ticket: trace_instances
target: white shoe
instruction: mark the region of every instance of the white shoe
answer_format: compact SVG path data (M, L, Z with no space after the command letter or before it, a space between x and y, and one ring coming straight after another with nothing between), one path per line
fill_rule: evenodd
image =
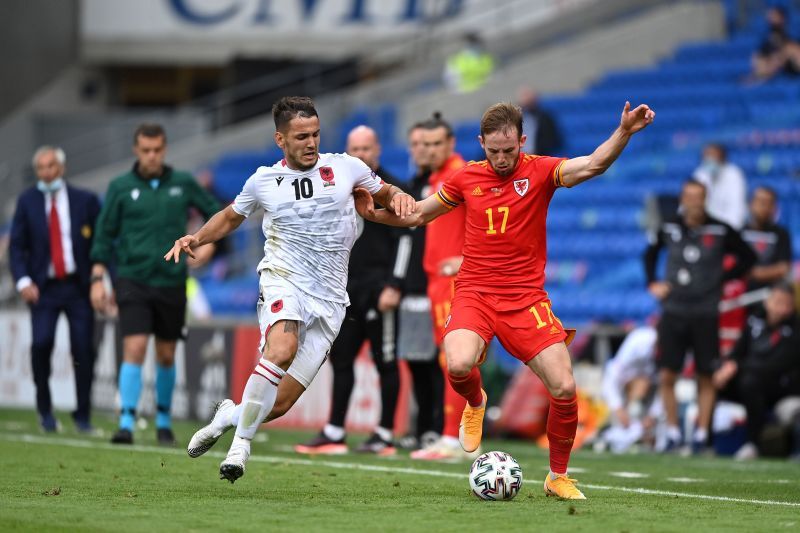
M220 465L220 479L226 479L232 483L244 475L245 466L250 454L249 442L245 445L234 443L230 449L225 459Z
M190 457L195 458L199 457L212 448L223 434L234 426L226 424L230 419L230 410L236 407L234 402L228 398L216 404L215 411L209 424L197 431L191 438L187 448L187 452Z
M739 460L750 460L758 458L759 455L757 447L752 442L747 442L739 448L739 450L734 454L734 459Z

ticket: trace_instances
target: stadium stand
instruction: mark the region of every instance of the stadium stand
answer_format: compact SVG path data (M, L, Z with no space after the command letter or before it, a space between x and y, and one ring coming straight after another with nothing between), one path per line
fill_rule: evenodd
M744 168L750 188L765 183L776 189L781 197L781 224L800 229L800 129L796 128L800 117L800 83L794 78L778 78L763 85L746 85L751 53L758 46L764 25L758 17L733 32L725 42L702 42L683 45L674 54L651 67L610 71L580 95L543 97L542 104L552 111L564 131L566 156L590 153L616 126L623 101L648 102L658 113L658 121L646 136L634 139L631 147L603 178L555 196L549 217L548 240L549 244L548 289L564 322L579 325L594 321L641 321L656 310L656 304L646 292L640 257L645 246L644 207L648 194L674 194L698 164L703 143L714 140L729 145L731 160ZM392 105L377 105L358 109L341 122L326 140L328 150L343 150L343 133L358 122L377 126L385 140L383 162L398 177L409 174L405 147L394 142L397 119ZM222 198L232 198L255 167L279 157L272 148L256 152L228 153L213 164L216 191ZM208 280L203 284L215 314L249 314L256 299L256 285L235 279L222 282ZM479 126L477 117L456 124L457 148L467 157L480 158L480 148L475 138ZM800 251L800 231L793 231L795 255ZM727 2L729 27L733 27L732 2Z

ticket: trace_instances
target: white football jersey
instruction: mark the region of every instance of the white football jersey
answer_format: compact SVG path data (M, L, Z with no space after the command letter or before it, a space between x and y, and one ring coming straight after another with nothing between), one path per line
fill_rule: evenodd
M264 211L262 230L265 237L264 256L258 266L258 272L266 271L288 281L304 292L322 299L349 305L349 300L346 290L350 252L357 237L357 217L352 190L361 186L373 194L381 189L383 181L360 159L344 154L321 154L317 163L311 170L300 171L290 169L283 160L270 167L259 167L247 181L232 205L233 210L246 218L260 206Z

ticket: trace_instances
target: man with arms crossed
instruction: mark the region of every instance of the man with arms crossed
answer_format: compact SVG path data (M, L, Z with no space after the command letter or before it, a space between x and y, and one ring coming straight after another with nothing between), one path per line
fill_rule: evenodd
M218 240L234 230L259 207L265 209L262 228L265 237L265 258L259 263L260 293L257 311L262 335L259 360L246 384L240 405L226 399L220 403L210 424L196 432L188 446L189 456L198 457L212 447L224 432L235 426L236 433L227 456L220 466L220 478L234 482L243 475L255 432L264 419L274 419L285 413L309 385L324 362L341 326L349 300L346 290L349 256L356 237L357 224L353 198L353 187L363 188L401 220L415 209L415 200L398 188L384 183L363 161L345 154L319 154L320 123L313 101L305 97L285 97L274 103L273 112L276 127L275 142L284 152L284 159L270 167L260 167L248 180L233 204L216 214L196 233L177 240L164 259L178 261L181 251L191 255L198 246Z
M509 351L533 370L543 381L551 396L547 427L550 450L550 471L544 483L545 494L567 499L586 499L566 472L578 418L575 386L567 344L575 333L566 331L554 314L544 288L547 207L556 188L574 186L602 173L616 160L633 134L643 129L653 121L655 114L647 105L641 105L632 111L626 101L619 126L613 134L590 155L571 159L542 157L520 153L527 138L522 133L522 112L517 106L505 103L494 104L483 114L479 139L486 155L486 161L472 163L449 178L438 193L416 204L414 213L404 219L384 211L376 211L365 191L356 190L358 212L375 221L403 226L425 224L464 203L466 210L466 232L463 254L464 260L456 280L455 294L445 329L444 347L447 360L448 379L455 390L468 400L462 417L459 438L465 451L473 451L480 446L486 398L477 364L485 348L495 334Z

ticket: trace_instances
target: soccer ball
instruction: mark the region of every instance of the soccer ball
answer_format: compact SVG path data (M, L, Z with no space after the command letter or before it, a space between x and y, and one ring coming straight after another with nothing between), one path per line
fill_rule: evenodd
M492 451L481 455L472 464L469 475L470 486L474 494L479 498L485 500L511 500L518 494L523 482L522 470L516 460L510 455L504 452Z

